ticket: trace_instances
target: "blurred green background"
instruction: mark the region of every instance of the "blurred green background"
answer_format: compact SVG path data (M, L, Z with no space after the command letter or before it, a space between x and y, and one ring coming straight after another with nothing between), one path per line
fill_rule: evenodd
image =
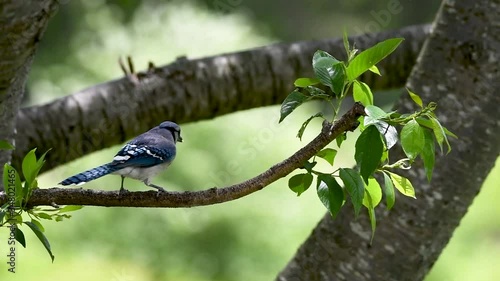
M286 42L338 36L344 27L352 34L377 31L432 21L440 1L357 0L353 1L262 1L225 0L189 1L92 1L64 1L44 37L31 72L25 106L43 103L89 86L123 76L117 62L119 57L132 55L137 70L145 69L149 60L159 67L183 55L193 58L256 47L278 42ZM87 207L75 213L72 219L62 222L43 222L56 258L53 264L37 238L25 230L28 249L18 247L18 264L15 276L4 270L0 270L0 280L15 278L19 280L187 280L194 281L217 280L272 280L288 261L325 212L313 189L298 198L287 187L285 178L263 190L239 200L219 205L186 209L140 209ZM184 143L178 145L178 159L154 182L171 190L196 190L235 183L253 176L288 156L310 139L321 126L317 121L308 129L302 143L294 136L301 123L319 105L310 103L293 114L283 124L277 125L279 108L275 106L241 112L206 121L182 125ZM472 207L426 280L498 280L500 255L500 206L495 202L499 197L500 168L498 162ZM50 187L66 177L110 160L119 147L113 147L86 157L45 174L39 180L41 186ZM87 184L86 188L118 189L120 180L118 176L109 176ZM352 143L337 158L336 166L352 165ZM127 179L126 188L133 190L147 189L139 182ZM391 5L400 5L399 12L387 15Z

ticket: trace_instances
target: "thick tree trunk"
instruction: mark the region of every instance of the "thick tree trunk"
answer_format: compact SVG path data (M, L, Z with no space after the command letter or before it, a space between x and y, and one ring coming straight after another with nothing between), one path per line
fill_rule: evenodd
M292 89L294 79L303 76L312 76L311 57L317 49L325 50L339 57L344 57L342 39L327 39L329 40L312 41L273 45L252 50L195 60L182 59L170 65L144 73L95 86L45 105L23 109L19 114L17 142L18 149L13 156L15 165L19 165L23 156L31 149L37 147L40 153L52 148L48 155L45 169L53 168L92 152L120 143L150 128L165 120L172 120L180 123L197 121L241 110L280 103ZM408 41L395 55L385 60L379 67L385 76L375 78L373 75L364 76L365 80L375 89L385 89L403 86L429 31L429 26L416 26L394 31L355 37L359 47L363 48L390 37L404 37Z
M54 15L58 5L56 1L26 1L12 0L0 2L0 114L0 140L6 140L14 145L16 122L16 118L24 91L26 82L36 48L51 16ZM9 162L11 158L11 150L0 150L0 163L2 167L4 163ZM0 191L2 188L2 183L0 180Z
M439 105L438 115L450 129L459 135L459 140L453 140L453 150L447 157L439 157L436 162L436 169L431 183L427 183L423 168L419 168L409 176L417 190L417 200L399 197L395 208L389 212L380 209L377 213L379 223L373 245L369 247L370 229L366 216L354 220L351 209L346 208L334 222L328 215L324 217L290 262L276 279L282 281L313 280L422 280L433 265L477 193L500 152L500 112L498 108L500 101L500 77L498 51L500 47L500 4L498 0L464 0L460 1L444 1L435 22L434 30L426 44L410 77L407 85L422 96L425 101L437 101ZM414 110L414 104L407 98L403 98L396 107L406 112Z

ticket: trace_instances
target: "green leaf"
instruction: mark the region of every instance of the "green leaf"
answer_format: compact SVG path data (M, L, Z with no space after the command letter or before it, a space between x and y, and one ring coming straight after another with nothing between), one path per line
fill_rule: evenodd
M280 114L280 118L279 122L281 122L300 105L309 99L309 97L296 90L295 90L286 97L281 106Z
M378 107L373 105L369 105L365 107L365 113L370 117L373 119L378 120L387 116L388 112L387 114L385 111Z
M365 190L365 195L364 203L366 198L366 202L367 202L365 206L367 208L371 226L372 236L371 234L370 245L372 242L375 234L376 224L376 219L374 207L373 200L370 193Z
M422 108L423 108L423 104L422 100L419 95L416 94L411 91L410 89L406 88L408 93L413 101Z
M358 127L360 131L360 132L364 131L367 126L364 125L365 121L364 121L367 116L362 116L364 115L360 116L359 116L357 120L358 120L358 125L359 123Z
M45 162L45 158L46 154L52 149L48 149L45 153L43 153L41 157L37 160L37 167L41 168L42 167L44 162Z
M321 89L314 86L308 86L304 88L303 89L312 97L310 98L315 98L330 99L331 97L330 95L326 94L324 90Z
M441 152L443 152L443 148L442 145L444 141L445 136L443 133L443 132L439 123L436 119L432 118L431 117L430 121L432 125L432 127L431 127L433 131L437 142L440 148Z
M23 219L21 215L18 213L16 213L14 217L15 223L17 224L21 224L23 223Z
M404 195L409 197L416 198L414 189L410 181L406 178L397 174L387 171L387 172L390 176L392 180L392 182L398 191Z
M389 150L385 149L384 149L380 162L384 163L388 158L389 156Z
M432 130L433 128L433 124L431 120L423 118L424 117L417 117L415 120L422 126Z
M373 94L369 86L366 84L357 80L355 80L353 86L353 95L354 101L359 102L365 106L365 107L369 105L373 105Z
M330 73L331 81L332 86L331 87L332 91L339 96L341 95L344 87L345 75L345 67L343 63L338 63L334 65L333 66Z
M317 153L316 156L320 157L320 158L324 159L333 166L334 164L334 160L337 153L336 149L326 148Z
M306 173L304 174L299 174L295 175L290 178L288 183L289 187L293 192L297 193L297 196L299 196L309 188L312 183L313 179L313 177L310 173Z
M424 149L425 143L424 129L419 125L417 121L413 119L408 122L403 128L401 132L401 145L406 155L412 160L416 158L422 151Z
M4 140L0 140L0 150L13 150L14 148L14 146L13 146L8 142Z
M38 221L34 219L32 219L31 222L37 226L40 230L42 232L46 231L45 230L42 224Z
M376 74L380 76L381 76L381 74L377 66L375 65L374 65L367 70L371 71L371 72Z
M62 213L71 212L82 209L84 207L80 205L68 205L64 207L60 209L59 209L58 213Z
M314 68L315 75L316 75L322 84L330 88L331 89L333 88L329 69L331 70L332 68L332 66L328 67L320 67Z
M35 179L38 175L45 162L45 158L46 154L50 151L50 149L41 155L41 156L36 162L35 168L34 171L34 177ZM34 187L32 184L33 188L34 188L38 187L35 185Z
M441 151L443 151L442 146L443 142L446 143L448 149L447 152L448 154L451 150L451 147L447 138L444 130L442 126L439 121L435 118L430 118L431 122L432 122L433 126L432 128L437 142L440 147Z
M368 182L365 188L365 192L363 200L363 204L368 210L369 217L371 225L372 234L370 243L372 242L375 233L376 225L375 208L380 202L382 197L382 193L381 188L378 182L372 176Z
M303 88L306 87L318 84L320 82L318 79L314 78L297 78L299 79L295 80L294 85L297 87Z
M338 60L327 52L321 50L317 50L313 56L312 63L314 68L315 66L322 67L330 67L334 64L339 63L339 60Z
M376 169L379 165L383 152L384 146L380 134L378 130L375 126L368 126L361 134L358 138L355 145L355 159L357 164L360 168L360 173L366 183L368 183L368 179L371 175Z
M38 188L38 184L36 178L45 161L44 159L48 151L43 154L37 161L36 157L36 148L28 153L24 158L22 163L22 167L23 173L25 180L24 188L22 189L23 193L23 199L28 200L31 193L33 189Z
M26 242L24 234L16 225L15 230L15 238L25 249L26 247Z
M338 95L340 95L344 86L345 74L345 68L344 64L329 54L323 51L319 50L314 54L313 59L313 68L316 76L322 84L329 87L332 91Z
M15 190L16 198L15 205L16 207L20 207L22 206L23 198L23 190L21 180L21 178L18 172L12 167L11 167L15 171L14 175L15 177Z
M6 163L5 165L4 163L3 178L3 182L5 190L8 195L11 196L12 192L15 194L15 201L14 205L17 207L20 207L22 203L23 197L23 190L20 177L18 173L15 168L10 165L11 164Z
M51 258L52 262L53 262L55 257L54 256L52 253L50 244L48 240L43 233L38 227L37 225L31 222L23 222L27 225L28 225L35 234L39 239L42 243L43 245L46 249Z
M384 194L385 194L387 210L389 210L394 206L395 200L394 186L389 176L386 172L383 172L384 178Z
M316 114L308 118L302 125L298 132L297 136L301 141L304 132L306 128L312 119L319 117L321 117L324 115L321 113L316 113Z
M422 117L417 117L416 119L419 124L424 127L428 128L432 130L434 129L434 124L430 119L426 119ZM449 136L454 138L458 138L457 136L446 128L442 126L440 126L443 130L446 136ZM429 116L429 118L433 119L435 117ZM444 139L443 140L444 142Z
M324 85L330 87L333 91L332 82L332 76L333 68L332 70L333 65L337 64L340 62L332 56L326 52L319 50L313 55L312 65L316 76L320 81Z
M346 140L347 138L347 136L345 132L336 137L336 143L339 148L341 147L342 142Z
M354 208L356 218L357 217L361 208L364 196L364 190L365 186L362 180L360 174L356 170L348 168L340 169L339 173L340 177L344 183L346 189L351 198Z
M330 213L334 219L343 205L344 197L344 193L342 188L332 176L324 174L319 174L317 180L317 193L320 200Z
M39 218L45 219L48 220L52 220L52 216L46 213L40 212L37 213L37 214Z
M372 47L362 52L353 59L349 64L347 71L347 77L349 81L352 81L375 65L395 50L398 46L404 39L402 38L392 38L379 43Z
M448 136L452 137L456 139L458 139L458 136L453 133L447 129L448 128L442 126L442 128L444 131L446 136Z
M22 170L25 180L29 183L30 183L34 180L35 176L34 171L35 173L37 161L35 152L36 148L28 152L28 153L24 158L22 164Z
M430 183L431 180L434 166L435 162L435 148L433 134L432 136L431 130L427 129L423 129L425 142L424 148L421 154L422 159L424 163L424 166L427 178Z
M363 205L369 209L370 205L374 208L375 207L379 204L382 198L382 190L379 184L375 178L371 177L370 177L368 181L368 183L365 187L365 195L363 199ZM366 198L366 193L370 194L370 198Z
M6 213L7 212L2 209L0 209L0 226L3 222L3 220L6 214Z

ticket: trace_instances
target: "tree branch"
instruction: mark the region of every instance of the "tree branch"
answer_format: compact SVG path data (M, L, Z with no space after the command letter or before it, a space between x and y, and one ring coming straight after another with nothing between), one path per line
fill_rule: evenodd
M353 107L337 121L333 124L325 121L321 133L301 149L285 160L273 166L266 171L255 177L241 183L222 188L212 188L204 191L188 192L160 192L152 191L119 193L119 191L106 191L82 189L58 188L38 189L34 191L27 204L30 207L41 205L79 205L137 207L190 207L215 204L237 199L259 190L281 178L286 176L296 169L303 167L303 164L342 133L354 130L358 125L358 117L364 114L364 107L356 102ZM8 200L6 193L0 193L0 206Z
M324 40L278 44L246 51L194 60L180 59L169 65L91 87L75 94L54 101L48 104L23 109L18 115L16 150L13 157L13 165L19 168L23 157L28 151L36 147L40 153L52 149L48 155L45 170L53 168L90 153L125 141L165 120L171 120L181 123L207 119L241 110L280 103L293 88L293 82L297 77L312 76L311 57L317 49L325 50L339 57L344 57L344 49L341 38ZM395 37L403 37L407 39L395 53L380 63L379 67L384 76L380 77L368 74L362 78L374 89L394 88L403 86L419 51L429 31L429 26L415 26L393 31L350 38L362 49L385 39Z

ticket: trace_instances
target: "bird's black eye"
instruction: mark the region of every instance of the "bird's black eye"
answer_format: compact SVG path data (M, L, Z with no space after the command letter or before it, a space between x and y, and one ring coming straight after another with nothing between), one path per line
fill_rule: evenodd
M178 137L180 134L180 130L176 129L177 128L168 127L166 128L164 129L167 129L172 135L172 136L174 139L178 139Z

